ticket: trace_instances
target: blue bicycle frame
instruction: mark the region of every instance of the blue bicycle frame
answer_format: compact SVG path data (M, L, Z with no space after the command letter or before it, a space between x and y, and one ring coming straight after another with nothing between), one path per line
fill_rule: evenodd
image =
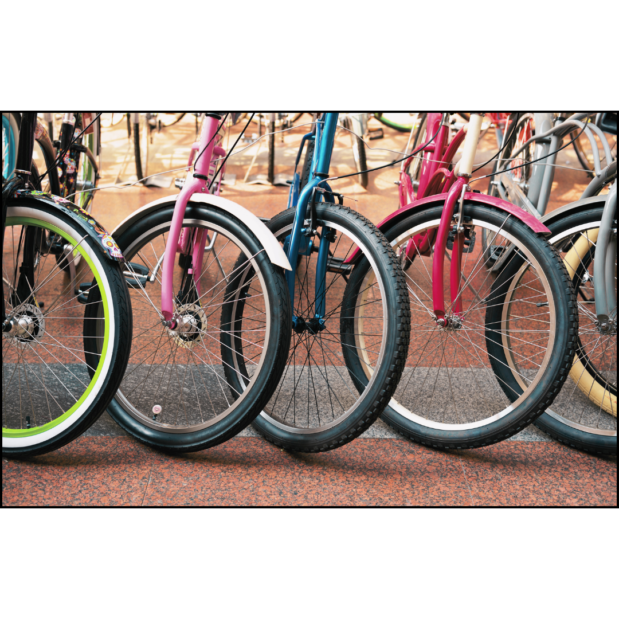
M13 128L8 117L3 115L2 118L2 174L4 179L7 180L12 177L16 166L17 140L17 136L15 136Z
M333 194L325 179L329 177L329 170L338 119L338 113L324 113L317 122L312 132L303 137L295 165L295 172L289 196L288 208L296 208L296 213L291 234L286 240L284 247L293 270L286 272L293 313L293 328L298 328L300 319L294 313L295 276L299 255L311 255L313 247L312 237L318 233L312 227L314 223L313 219L307 219L308 207L313 208L314 201L323 199L324 194L333 198ZM330 245L332 241L332 229L323 228L318 253L315 288L315 316L306 324L310 331L324 330L326 310L325 304L326 286L326 276ZM300 176L297 169L304 146L307 140L314 140L315 144L311 169L307 184L300 190Z

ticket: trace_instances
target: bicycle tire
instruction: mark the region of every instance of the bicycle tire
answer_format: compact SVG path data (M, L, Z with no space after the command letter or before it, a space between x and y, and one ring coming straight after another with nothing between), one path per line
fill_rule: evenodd
M548 411L535 421L536 426L557 440L571 447L590 453L603 456L615 456L617 452L617 432L616 335L600 335L597 346L600 350L599 341L602 337L609 341L609 345L602 345L601 349L607 360L607 366L604 371L598 366L604 363L604 357L592 360L580 338L590 336L596 329L591 313L586 306L591 307L592 291L588 290L588 304L580 293L583 282L581 273L571 264L576 282L577 298L580 313L579 340L573 366L563 392ZM574 246L570 233L582 235L591 230L598 230L604 206L600 204L581 212L569 214L558 220L551 220L548 225L552 233L550 240L557 239L556 243L570 241L566 250ZM581 258L587 270L591 272L594 253L592 248ZM589 402L583 401L582 396L572 388L575 382L581 392L589 396ZM603 372L612 374L614 364L615 384L609 383ZM602 397L591 402L591 397L595 392L602 393ZM610 404L610 409L601 410L602 404ZM583 369L574 373L579 361ZM608 415L614 411L614 422ZM586 422L581 418L586 415ZM602 418L597 420L593 415Z
M578 136L572 144L574 151L581 166L583 170L587 172L589 177L592 178L594 177L593 164L589 162L587 155L584 151L583 146L581 142L581 138L578 134L578 132L573 132L569 137L570 139L574 139L574 137Z
M573 290L564 265L554 250L520 221L488 207L465 202L463 219L465 227L493 226L512 243L518 243L519 250L540 273L541 290L552 304L547 311L549 327L546 333L548 342L537 370L521 393L507 392L497 376L493 362L498 344L493 336L506 334L492 313L495 304L500 309L501 276L506 280L509 276L505 268L494 282L487 280L493 275L478 264L483 257L473 252L470 277L463 264L461 272L467 284L462 290L464 310L460 328L456 325L450 332L437 331L432 306L431 269L418 259L406 273L412 297L413 317L411 328L415 340L407 366L409 374L406 384L404 379L382 417L391 427L412 440L438 449L469 449L493 444L511 437L535 420L551 403L566 379L575 349L575 333L578 323ZM438 227L443 205L425 208L394 225L384 233L396 248L404 247L416 231ZM545 340L540 330L532 329L530 337L540 349ZM516 270L523 266L523 258L514 252L514 260L508 263ZM522 344L515 343L523 349L529 345L523 334ZM419 368L422 377L411 383ZM516 286L524 278L524 274L514 281ZM538 302L544 298L536 292Z
M386 117L384 113L375 112L374 116L378 121L387 126L401 132L410 132L415 124L413 123L401 123L395 122Z
M36 268L42 273L33 303L27 303L33 296L19 297L19 286L3 277L4 295L14 313L29 317L31 331L12 337L3 336L3 457L29 457L47 453L65 445L79 436L93 424L104 411L115 393L127 363L132 326L127 287L119 264L110 260L100 244L88 236L84 237L83 229L67 215L40 201L21 198L9 202L5 245L10 237L9 229L18 225L24 232L23 251L38 252L38 247L30 247L33 238L37 243L52 233L63 237L82 255L87 266L81 269L79 282L90 275L91 279L80 292L88 295L86 305L76 302L77 297L63 285L57 286L55 276L64 277L53 261L49 262L42 254L36 257ZM17 372L22 399L11 398L11 385ZM12 348L22 349L21 362L19 356L11 369ZM101 344L99 356L94 349L94 341Z
M343 125L350 133L352 144L353 155L357 172L356 178L361 186L366 189L368 185L368 170L365 146L363 139L352 131L352 126L349 118L344 118Z
M509 130L509 139L506 143L504 153L499 160L494 163L493 168L493 174L498 170L499 166L503 167L503 162L509 160L512 154L525 140L520 138L523 126L527 123L532 123L533 119L532 114L523 115L518 119L518 123L514 131ZM491 248L493 239L488 237L486 230L482 232L482 247L486 256L486 266L491 269L495 264L499 256ZM493 197L502 197L497 184L501 182L499 177L490 177L487 194ZM521 156L525 159L515 161L512 165L519 165L532 160L533 156L534 144L531 144ZM532 172L531 165L517 171L521 177L525 177L523 181L528 181ZM511 127L511 123L519 116L516 114L512 114L506 126ZM529 193L525 183L522 191ZM531 133L535 133L534 127Z
M149 328L136 330L127 373L107 410L122 428L142 443L170 453L185 453L209 448L232 438L252 421L272 394L282 373L290 340L290 306L281 269L272 264L254 234L243 222L215 206L188 204L183 226L216 232L251 256L251 265L258 269L258 281L265 297L265 329L255 326L244 335L253 345L252 352L258 355L249 389L234 393L217 362L193 366L197 360L218 360L219 350L228 346L231 338L229 321L225 318L226 306L232 302L223 279L217 282L211 305L204 296L188 298L193 289L186 290L175 269L176 284L175 311L184 316L193 314L204 328L187 334L171 331L162 324L158 311L161 301L160 281L154 275L140 287L131 273L140 264L155 273L156 258L149 260L149 251L158 252L165 246L162 240L170 229L175 203L171 202L155 212L137 218L117 240L126 253L129 263L127 276L132 284L131 292L134 321ZM215 261L228 271L228 277L234 282L245 270L232 277L232 267L238 256L233 247L218 242L211 262L214 269L202 273L198 281L212 285L213 273L217 273ZM253 341L265 330L266 344ZM218 306L222 306L220 323L217 321ZM161 407L156 417L153 411L156 405ZM257 305L259 301L255 294L251 304ZM178 393L169 393L178 386ZM216 340L208 332L217 334Z
M133 123L133 128L134 154L137 180L142 181L146 178L148 171L149 147L150 143L151 129L148 120L140 115L137 123Z
M354 376L348 382L344 368L338 357L337 335L329 331L300 331L301 317L306 325L313 307L303 283L311 280L314 267L310 254L297 270L298 280L295 297L297 321L286 362L286 370L277 391L252 426L274 445L291 451L315 453L335 449L351 441L362 433L373 423L389 400L400 378L410 336L409 325L410 312L402 274L392 250L370 222L355 211L336 204L321 203L315 205L317 228L324 232L325 227L335 230L342 239L347 233L357 241L363 255L349 276L352 281L356 272L363 275L365 261L373 261L372 270L380 279L383 313L386 317L378 344L382 349L374 354L375 374L372 382L361 395L354 392ZM336 274L327 284L326 292L334 291L326 304L333 314L342 307L338 328L342 332L354 324L349 314L356 308L343 305L343 279L338 281ZM288 209L270 220L268 226L282 244L290 233L295 215L295 209ZM228 352L227 363L233 367L243 361L239 348ZM299 374L296 368L296 349L305 347L307 355ZM316 341L322 352L322 365L313 358L311 351ZM327 401L331 407L331 420L327 421ZM332 297L338 299L334 308L329 303ZM316 388L321 395L322 405L318 403ZM337 245L333 245L333 256L337 255ZM378 338L377 334L368 334L367 338ZM335 416L337 405L343 412ZM301 411L301 390L303 394L303 411ZM304 403L307 384L307 408ZM326 340L327 351L323 343L323 332ZM325 315L326 325L331 316Z

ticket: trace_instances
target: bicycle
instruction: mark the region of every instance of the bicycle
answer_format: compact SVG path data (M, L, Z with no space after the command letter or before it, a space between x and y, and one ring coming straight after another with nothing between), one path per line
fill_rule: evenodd
M75 203L86 211L91 212L95 190L100 177L97 159L100 152L100 134L97 121L93 125L93 131L73 140L75 132L80 132L83 127L81 113L63 114L58 141L52 142L49 131L39 119L36 120L35 139L35 149L33 153L33 161L32 178L36 188L53 195L65 198L75 197ZM15 166L16 154L21 122L21 115L16 113L3 113L3 176L6 180L12 177ZM57 148L64 153L64 157L57 161Z
M80 435L103 413L115 393L128 360L132 327L128 289L120 267L123 257L113 239L88 212L65 199L34 190L31 181L32 159L37 121L35 113L22 114L14 173L10 179L3 179L2 196L3 217L2 404L3 456L16 457L40 455L61 447ZM56 261L58 256L72 263L79 256L81 261L76 277L66 284L65 272Z
M616 186L617 164L616 160L601 171L598 153L592 148L594 155L594 169L599 170L578 201L564 206L542 217L541 221L551 230L550 243L560 252L576 290L580 324L576 352L569 374L571 379L564 387L553 404L534 424L558 440L585 451L602 455L615 455L617 451L616 302ZM543 188L552 183L554 168L545 171L525 175L529 183L524 189L539 186L532 180L535 174L544 174L540 202L531 204L544 212L549 192ZM617 120L607 113L596 122L599 131L617 134ZM549 131L554 135L569 135L570 127L558 124ZM600 195L603 187L612 185L608 194ZM529 147L523 141L520 146L525 150ZM523 189L522 184L517 184L518 191ZM607 141L604 150L607 156ZM504 176L515 176L508 172Z
M31 166L31 181L35 188L54 195L59 195L60 187L57 175L49 175L44 185L41 181L39 168L41 172L55 166L56 153L44 124L38 118L35 133L35 140L33 152L33 160ZM21 114L12 112L2 112L2 151L3 163L2 174L4 181L12 178L15 170L21 122Z
M271 396L283 372L291 334L291 317L283 270L291 268L283 251L263 222L241 206L219 195L228 155L219 143L226 118L219 114L206 113L199 142L192 147L186 179L180 194L153 201L128 217L113 233L128 262L124 272L129 284L136 327L128 368L108 411L121 427L141 442L172 453L190 452L214 446L236 435L254 419ZM237 339L244 343L246 354L241 378L226 363L226 353ZM241 303L252 309L240 320L230 320L231 305ZM233 298L227 289L243 278L242 290Z
M448 114L428 114L425 143L415 149L423 151L416 194L418 199L392 213L378 227L396 251L405 273L411 305L411 347L403 377L381 419L412 440L438 448L453 449L481 447L509 438L541 415L563 385L573 358L578 321L572 284L563 262L542 236L550 232L536 217L507 202L471 191L468 185L481 128L481 115L472 114L467 133L461 128L449 143L450 126ZM496 276L485 269L479 239L484 230L491 231L501 247L508 245L517 248ZM515 370L508 382L499 374L508 358ZM452 159L461 143L464 151L458 164L452 169ZM449 265L449 273L445 272L445 260Z
M359 214L343 205L343 197L332 191L327 181L339 114L327 113L317 119L312 131L303 137L297 156L287 209L266 223L284 249L293 270L286 272L287 288L293 311L293 336L285 362L285 370L275 392L254 422L254 428L275 445L292 451L315 452L330 450L348 443L367 429L380 414L396 387L402 372L410 335L408 299L403 278L393 251L371 223ZM224 356L229 380L238 380L237 390L243 390L245 344L239 337ZM242 300L244 282L250 274L248 270L238 282L230 286L229 293L240 300L231 306L230 323L242 321L248 309ZM372 376L368 379L359 365L371 368ZM347 302L353 295L360 295L362 302ZM362 305L368 308L361 321L358 314Z

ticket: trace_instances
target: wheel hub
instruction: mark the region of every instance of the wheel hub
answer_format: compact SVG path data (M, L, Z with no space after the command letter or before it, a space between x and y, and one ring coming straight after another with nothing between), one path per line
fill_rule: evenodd
M203 309L197 304L187 304L178 308L175 318L176 326L174 330L168 328L168 334L174 340L177 345L187 348L191 348L203 339L203 334L207 327L207 318Z
M452 332L460 330L462 327L462 322L461 318L457 315L451 315L441 318L437 319L436 324L443 330Z
M12 328L3 334L3 337L11 339L15 345L27 346L41 340L45 332L45 318L40 308L33 304L25 304L20 306L16 312L9 319L12 324Z

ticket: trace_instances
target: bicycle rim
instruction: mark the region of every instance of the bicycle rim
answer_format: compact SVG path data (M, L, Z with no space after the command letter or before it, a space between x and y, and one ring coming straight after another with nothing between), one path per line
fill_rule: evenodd
M186 217L184 230L193 234L193 242L200 242L195 233L201 232L205 253L199 277L191 278L177 260L174 270L174 311L187 327L173 331L163 325L159 309L161 304L161 269L171 221L165 221L136 238L124 252L130 265L127 275L131 290L134 326L134 335L128 367L115 399L118 404L143 427L169 435L195 433L218 424L240 407L250 390L240 391L227 379L221 352L221 334L230 331L230 324L223 324L222 315L225 307L230 301L225 288L251 266L255 274L247 285L249 302L253 313L244 324L243 331L234 334L246 344L247 377L250 388L261 372L265 359L266 344L271 334L270 302L262 272L257 263L256 257L234 233L215 222ZM234 266L239 256L245 256L241 267Z
M9 208L3 256L3 285L9 318L21 322L22 329L12 334L3 334L3 448L24 448L45 442L65 431L90 411L108 376L112 355L115 320L110 299L111 291L99 259L72 227L61 219L48 216L34 208ZM46 240L52 236L73 247L72 260L78 255L83 259L75 281L84 302L80 302L64 272L50 253L42 253ZM19 268L23 263L24 252L36 254L34 276L24 295L19 284Z
M450 301L450 266L454 250L447 248L445 259L445 280L447 329L437 326L433 310L432 291L432 270L433 254L423 254L417 249L412 260L403 258L411 305L411 341L407 365L390 406L393 411L423 428L458 433L474 431L503 419L524 403L543 378L552 354L556 321L554 301L546 275L528 247L498 223L493 223L480 216L472 215L464 224L469 243L468 252L463 254L460 280L462 311L459 315ZM506 267L511 264L514 272L496 289L496 277L484 268L484 257L479 242L483 228L491 232L501 247L517 247ZM399 255L405 252L409 239L438 229L441 217L428 215L427 219L413 226L391 242ZM488 342L491 338L512 361L520 382L515 386L498 377L493 367L498 358L490 352ZM508 315L488 326L487 312L501 304L500 297L508 288L511 293L511 302L507 307ZM510 320L518 322L516 327Z
M314 330L309 326L315 315L315 285L317 253L316 248L300 258L295 277L294 316L297 322L293 332L286 368L275 393L260 415L264 420L281 430L300 437L321 433L340 425L359 410L376 381L366 380L364 375L347 369L343 351L346 345L343 331L351 326L358 332L364 360L373 370L385 362L385 343L390 325L390 318L382 278L376 276L377 268L365 241L337 221L319 218L317 224L318 235L313 239L314 246L319 244L319 237L328 228L335 231L336 240L331 244L330 257L333 262L344 263L357 246L370 265L368 273L359 284L364 296L364 302L372 305L372 312L359 324L357 313L358 306L344 304L344 294L348 277L335 271L327 272L325 285L326 309L324 330ZM292 230L292 222L273 232L280 242L284 243Z
M602 437L617 437L617 360L616 333L603 333L599 330L595 310L595 294L593 282L594 257L600 221L573 227L551 239L551 243L561 247L560 251L576 289L579 315L579 340L569 379L565 384L552 406L547 410L547 414L575 430ZM615 295L616 291L616 260L615 256Z

